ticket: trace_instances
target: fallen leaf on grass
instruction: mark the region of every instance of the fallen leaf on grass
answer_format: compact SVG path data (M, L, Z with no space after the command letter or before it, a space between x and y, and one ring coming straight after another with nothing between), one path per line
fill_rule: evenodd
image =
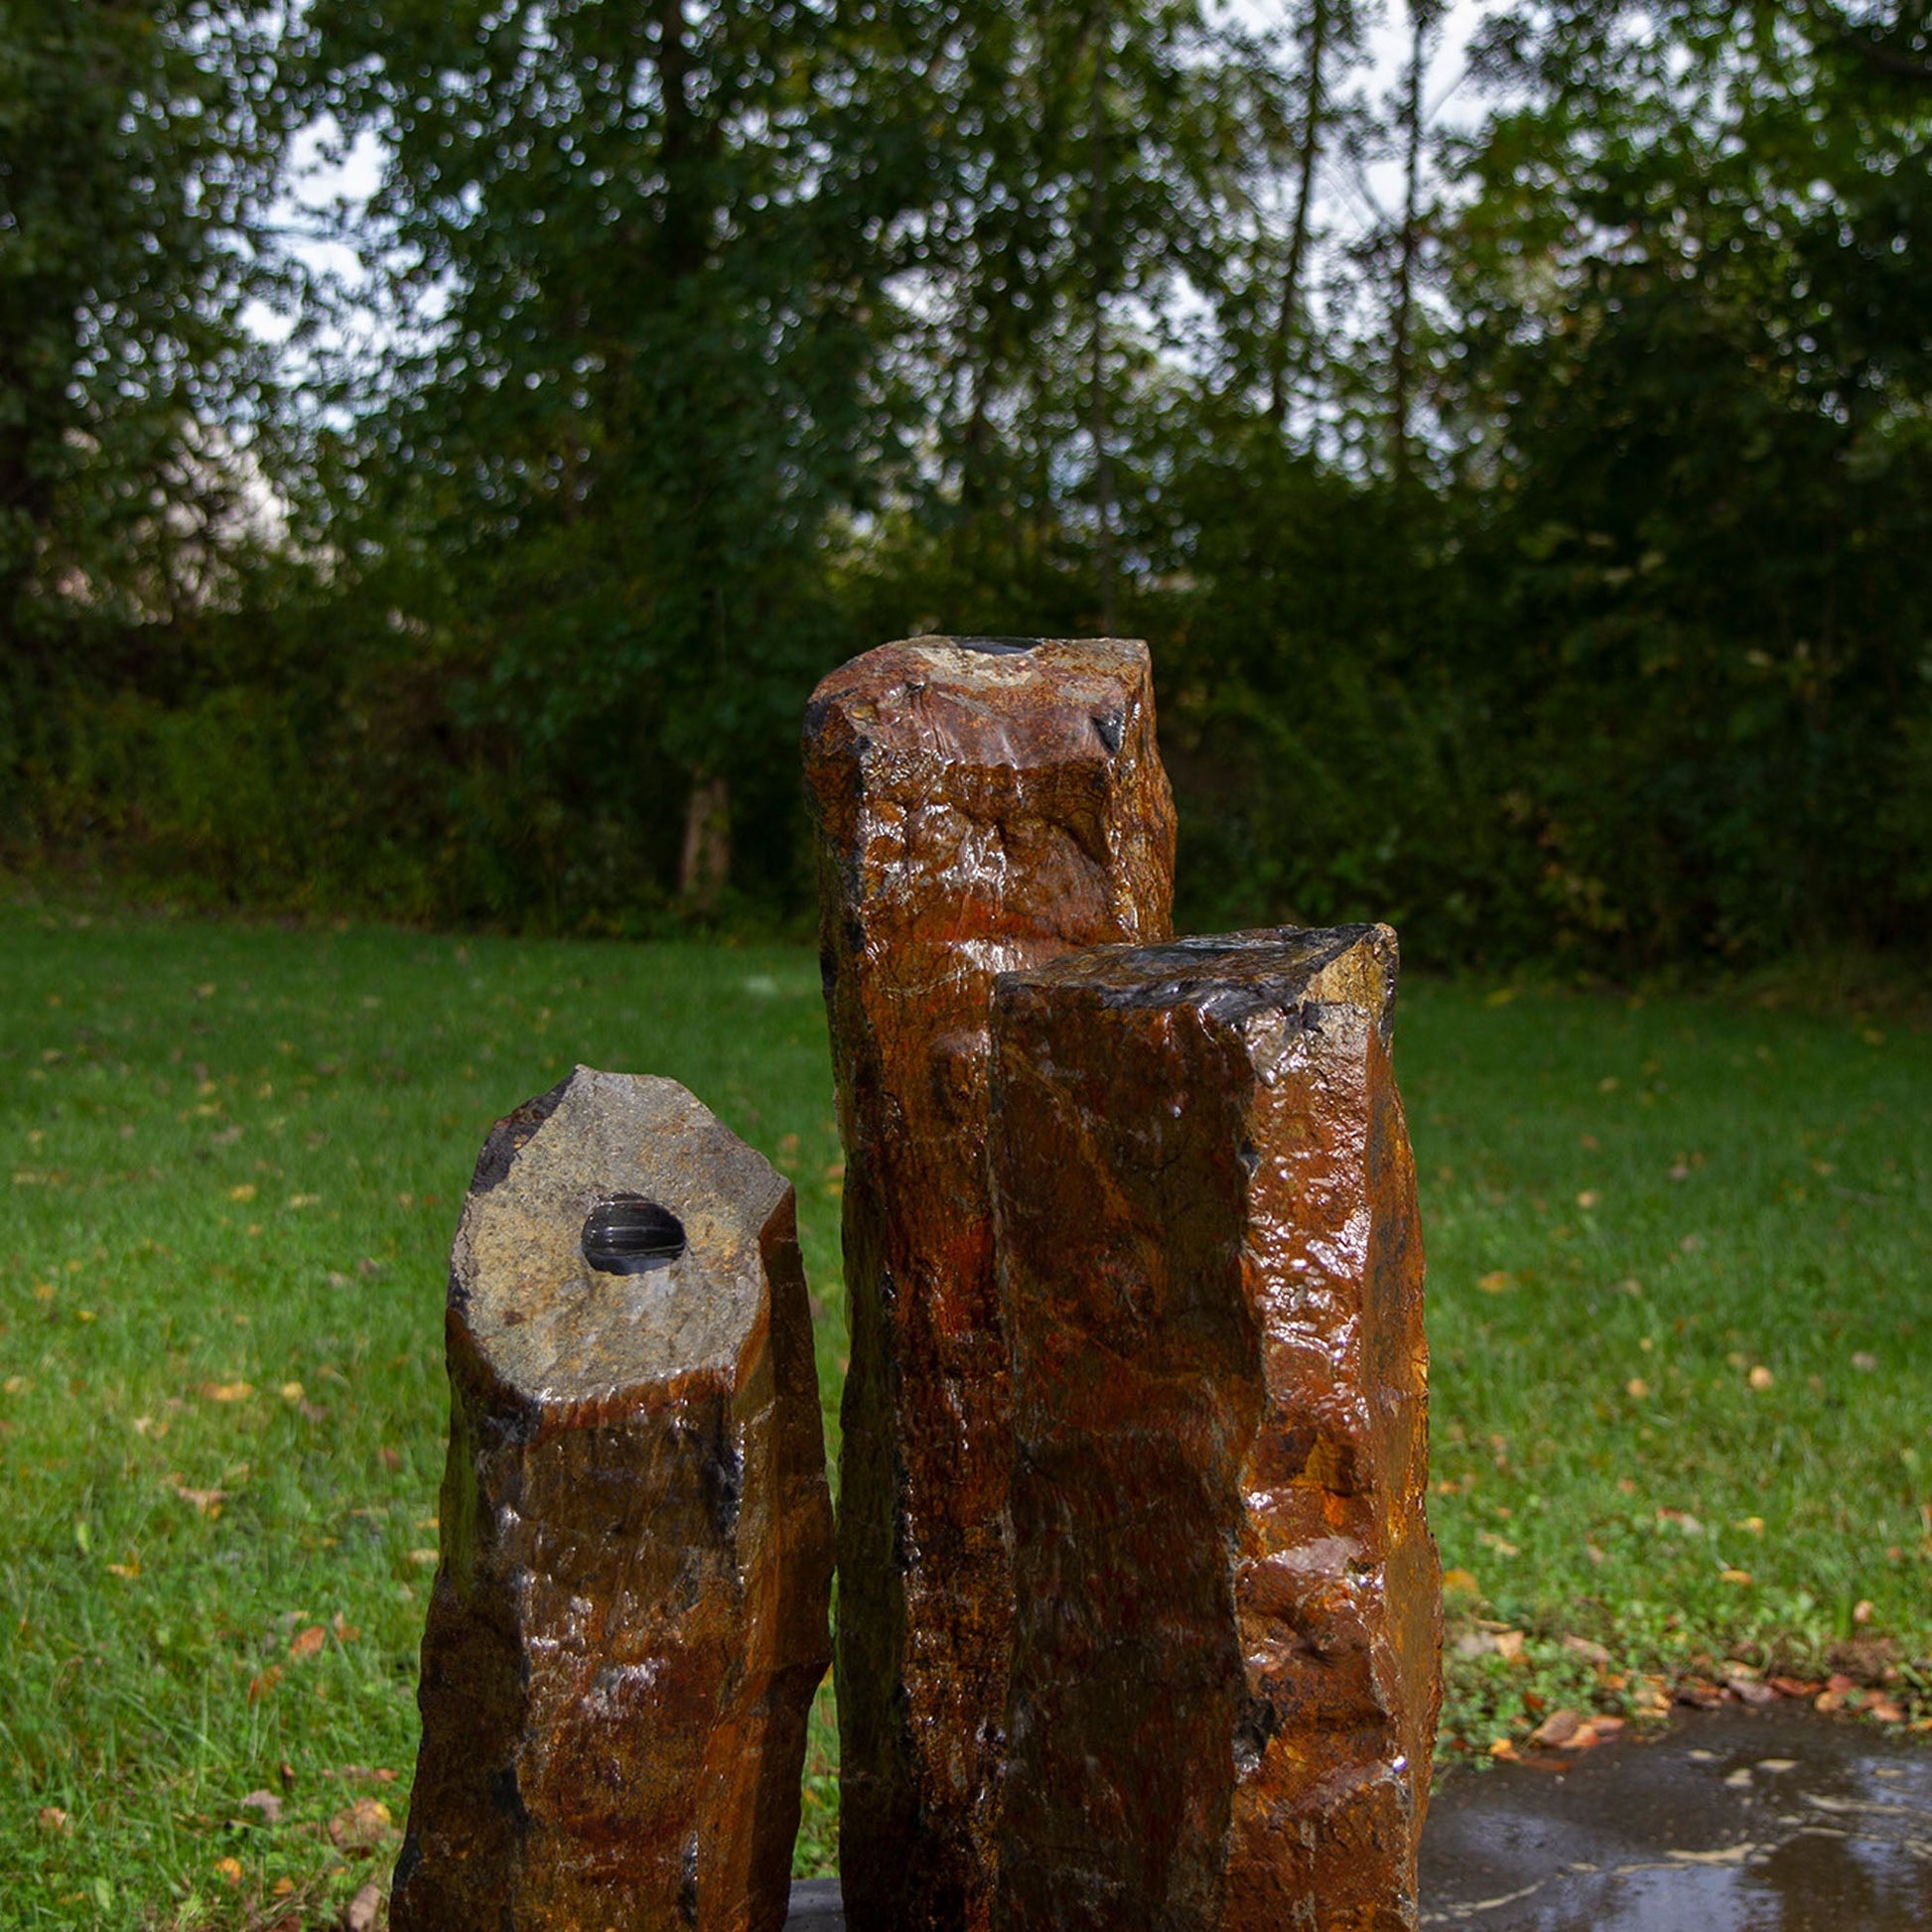
M1592 1188L1580 1191L1576 1198L1578 1207L1587 1211L1594 1209L1600 1202L1600 1193Z
M247 1696L248 1703L252 1706L270 1693L281 1680L283 1673L281 1665L274 1665L250 1680Z
M243 1380L220 1384L209 1382L201 1385L199 1392L203 1399L219 1403L233 1403L250 1399L254 1393L253 1387Z
M1759 1706L1775 1701L1777 1694L1770 1685L1760 1680L1734 1673L1725 1678L1725 1685L1739 1700L1748 1705Z
M239 1810L258 1812L262 1825L273 1826L280 1822L282 1811L282 1801L280 1797L264 1788L247 1793L239 1802Z
M1870 1352L1861 1350L1854 1353L1851 1359L1855 1369L1866 1373L1875 1372L1879 1365L1877 1357Z
M1767 1679L1770 1688L1780 1696L1791 1699L1809 1699L1818 1693L1819 1686L1815 1683L1781 1675Z
M181 1499L189 1503L201 1514L212 1518L219 1516L221 1503L227 1499L228 1492L218 1488L199 1489L187 1486L177 1474L170 1478L167 1486Z
M1639 1400L1646 1399L1650 1391L1647 1383L1642 1377L1632 1377L1625 1383L1625 1394L1632 1399Z
M1470 1658L1494 1654L1512 1662L1522 1659L1524 1638L1522 1630L1492 1630L1484 1629L1465 1633L1455 1640L1454 1649L1459 1656Z
M1746 1378L1747 1384L1753 1391L1762 1392L1774 1387L1775 1377L1769 1367L1759 1364L1751 1367Z
M1583 1728L1584 1721L1580 1713L1572 1709L1564 1708L1551 1714L1532 1733L1529 1741L1534 1745L1547 1746L1561 1746L1567 1743Z
M312 1625L299 1633L289 1644L289 1655L292 1661L300 1661L316 1655L324 1649L327 1641L327 1632L322 1625Z
M256 1197L257 1189L255 1183L241 1183L228 1188L228 1199L238 1202L250 1202Z
M1577 1635L1566 1635L1562 1640L1564 1649L1598 1667L1607 1666L1610 1661L1610 1653L1606 1647L1595 1641Z
M337 1611L332 1618L331 1627L339 1642L345 1645L356 1640L360 1634L358 1626L349 1624L342 1612Z
M1518 1547L1494 1532L1484 1531L1478 1533L1478 1542L1503 1557L1511 1558L1521 1554Z
M239 1886L243 1873L240 1862L231 1856L215 1862L214 1869L230 1887Z
M1721 1573L1721 1581L1728 1585L1740 1587L1749 1587L1754 1583L1750 1572L1734 1568L1725 1568Z
M438 1550L428 1548L411 1549L407 1554L408 1562L417 1567L434 1568L439 1560Z
M366 1850L377 1846L392 1828L392 1816L388 1807L379 1799L359 1798L330 1819L327 1829L330 1840L340 1850Z
M37 1820L40 1829L58 1834L67 1830L69 1821L68 1812L57 1806L45 1806L39 1810Z
M1442 1588L1446 1594L1459 1592L1471 1595L1479 1594L1478 1581L1473 1574L1462 1568L1452 1568L1444 1572L1442 1578Z
M1874 1612L1875 1606L1870 1599L1861 1599L1855 1606L1852 1614L1854 1623L1863 1624L1869 1622Z
M1671 1708L1671 1698L1664 1679L1659 1676L1647 1675L1631 1696L1637 1715L1641 1717L1661 1718L1668 1716Z
M342 1921L344 1932L371 1932L376 1923L381 1900L380 1887L376 1881L370 1880L360 1887L345 1907Z
M1505 1735L1493 1740L1488 1748L1489 1755L1503 1761L1518 1761L1518 1754L1512 1740Z
M1499 1295L1507 1292L1515 1286L1515 1278L1506 1270L1492 1270L1478 1277L1476 1285L1481 1292L1491 1295Z

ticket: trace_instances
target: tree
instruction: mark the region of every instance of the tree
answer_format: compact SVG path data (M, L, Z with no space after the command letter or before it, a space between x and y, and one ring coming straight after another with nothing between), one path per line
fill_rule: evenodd
M1481 50L1487 72L1514 96L1469 155L1473 200L1461 227L1468 564L1496 618L1468 637L1467 675L1516 729L1504 783L1546 856L1545 889L1561 930L1634 960L1708 951L1744 958L1802 943L1900 941L1926 924L1900 886L1900 851L1932 856L1932 822L1908 823L1913 769L1932 718L1924 639L1932 629L1932 94L1894 65L1917 45L1903 26L1824 5L1754 7L1714 0L1610 8L1562 2L1504 19Z
M208 0L121 0L81 6L59 0L0 0L0 639L9 655L49 676L77 672L76 639L124 666L130 640L218 597L228 560L248 544L261 502L271 409L268 353L243 325L244 305L288 289L267 225L289 124L277 74L275 11Z
M897 23L841 0L616 6L557 0L505 7L474 0L400 0L382 9L323 0L311 10L313 101L383 140L387 168L364 240L383 259L406 345L365 422L362 530L379 546L405 532L439 562L423 617L474 672L471 705L506 722L566 799L600 791L656 840L664 872L681 856L685 896L708 904L724 886L734 791L754 780L754 809L791 818L790 788L755 780L782 758L813 675L840 652L821 560L830 516L866 503L893 461L894 418L879 351L891 335L890 238L899 212L922 189L918 90L891 91L907 70Z
M1175 403L1191 379L1187 344L1229 273L1246 165L1245 38L1195 1L1057 0L1026 8L982 0L956 12L957 27L925 76L934 96L931 193L908 218L903 254L909 316L902 365L924 412L920 471L905 481L906 573L919 610L952 626L1054 625L1109 628L1148 565L1145 528L1173 441Z

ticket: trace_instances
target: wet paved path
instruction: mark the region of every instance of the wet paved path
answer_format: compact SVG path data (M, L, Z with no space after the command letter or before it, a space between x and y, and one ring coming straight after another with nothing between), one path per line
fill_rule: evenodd
M1922 1932L1932 1926L1932 1748L1890 1736L1869 1725L1733 1709L1687 1717L1654 1743L1635 1738L1591 1751L1561 1773L1521 1765L1449 1782L1432 1806L1423 1852L1423 1925L1496 1932Z
M1628 1737L1587 1753L1452 1779L1433 1803L1423 1850L1423 1926L1483 1932L1928 1932L1932 1927L1932 1744L1889 1736L1871 1725L1771 1711L1727 1710L1687 1716L1656 1741ZM844 1932L835 1879L794 1887L789 1932Z

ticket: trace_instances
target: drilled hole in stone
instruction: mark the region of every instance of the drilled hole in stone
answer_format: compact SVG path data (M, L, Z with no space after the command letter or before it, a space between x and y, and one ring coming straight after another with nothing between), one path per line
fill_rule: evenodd
M1028 653L1044 640L1033 637L978 635L952 636L947 640L958 648L991 655L1014 655Z
M622 1275L641 1274L666 1267L685 1252L686 1238L682 1221L662 1205L641 1195L621 1194L600 1201L591 1209L584 1222L581 1245L586 1260L595 1271Z

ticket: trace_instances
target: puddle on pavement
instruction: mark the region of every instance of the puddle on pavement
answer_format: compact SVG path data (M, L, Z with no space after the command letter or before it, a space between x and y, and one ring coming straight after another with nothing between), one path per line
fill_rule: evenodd
M1452 1779L1432 1806L1422 1858L1422 1925L1483 1932L1925 1932L1932 1927L1932 1747L1861 1725L1786 1711L1689 1714L1662 1738L1622 1741L1560 1762L1561 1772L1511 1766ZM794 1886L789 1932L843 1932L837 1879Z
M1859 1725L1791 1714L1727 1711L1690 1716L1654 1743L1633 1739L1590 1751L1562 1773L1512 1766L1451 1780L1438 1795L1424 1835L1422 1925L1487 1932L1922 1932L1932 1925L1932 1748Z

